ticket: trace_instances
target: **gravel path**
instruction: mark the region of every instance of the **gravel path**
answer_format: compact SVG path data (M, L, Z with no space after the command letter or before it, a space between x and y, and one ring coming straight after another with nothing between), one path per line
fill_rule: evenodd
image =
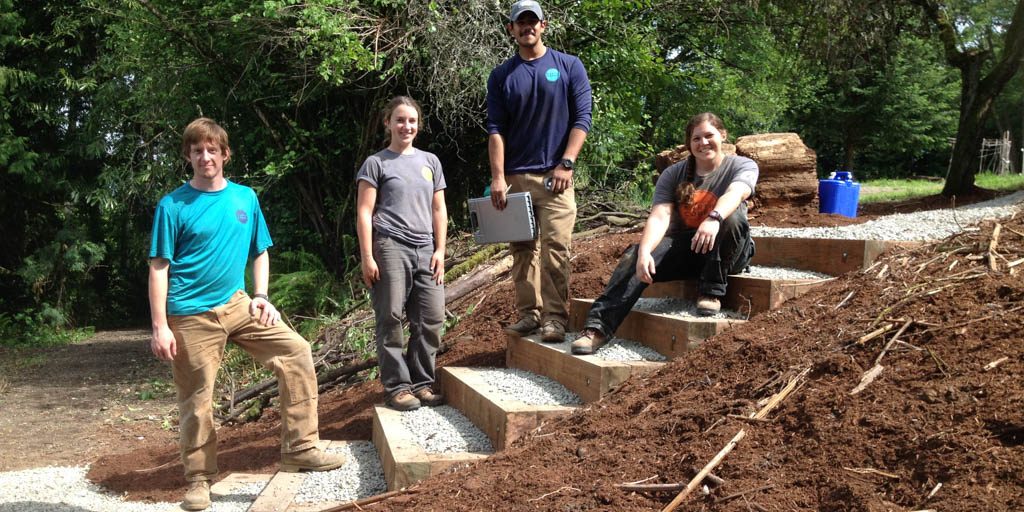
M695 302L690 300L675 298L640 298L633 307L633 310L651 313L663 314L680 318L697 319L745 319L746 316L732 310L723 309L718 313L711 316L702 316L697 314Z
M164 512L181 510L178 503L152 503L126 502L120 497L106 492L86 480L87 467L47 467L0 474L0 512ZM213 504L208 510L212 512L245 512L265 485L260 483L245 486L229 496L213 496Z
M984 219L1007 217L1020 210L1024 199L1024 190L992 200L951 209L930 210L905 214L895 214L883 217L860 224L841 227L789 228L751 227L752 236L767 237L786 237L912 241L938 240L962 231L964 227L975 224Z
M493 452L494 450L489 438L466 417L456 409L446 405L434 407L421 407L415 410L401 413L402 422L412 434L416 443L428 453L487 452Z
M565 406L578 405L582 403L580 397L561 384L547 377L523 370L517 369L489 368L478 370L489 384L492 391L499 394L510 400L517 400L530 405L560 405Z
M350 441L339 447L332 447L327 451L345 454L347 458L346 464L332 471L309 473L296 495L295 503L311 503L331 501L351 501L383 493L387 490L383 472L375 447L368 441Z

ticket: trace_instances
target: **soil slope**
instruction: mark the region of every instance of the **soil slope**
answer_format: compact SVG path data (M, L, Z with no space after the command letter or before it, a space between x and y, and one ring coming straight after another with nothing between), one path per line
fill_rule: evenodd
M554 422L506 452L467 470L439 476L419 485L420 493L389 500L383 508L419 510L648 510L664 506L673 495L627 493L613 485L651 478L647 483L685 483L743 427L748 435L714 472L726 482L707 496L691 496L683 510L909 510L929 508L947 511L1024 509L1022 381L1024 358L1020 347L1024 283L1006 267L1024 254L1024 225L1017 220L1003 223L996 251L997 270L989 269L988 250L994 224L941 243L888 256L871 271L851 274L704 343L699 349L646 379L631 381L614 395L574 416ZM184 486L175 446L161 439L123 453L100 457L91 467L90 480L133 499L177 501ZM499 325L514 319L507 279L462 300L452 311L475 310L444 338L451 347L438 361L441 366L503 366L504 342ZM220 429L220 472L276 470L279 420L272 411L256 423ZM370 404L382 401L379 383L371 382L323 394L320 405L322 436L331 439L370 439ZM639 237L636 233L605 236L575 244L572 297L597 297L623 249ZM798 390L763 422L746 421L729 415L746 415L805 368L810 370ZM882 373L858 395L849 394L905 321L912 319L881 360ZM894 327L884 335L856 345L852 341L890 322ZM804 216L784 212L764 217L798 219L773 225L805 225ZM1008 357L993 370L984 365Z

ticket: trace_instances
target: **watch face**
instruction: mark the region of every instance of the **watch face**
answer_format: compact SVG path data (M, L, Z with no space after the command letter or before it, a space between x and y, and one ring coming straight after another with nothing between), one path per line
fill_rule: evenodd
M568 159L564 159L560 162L562 166L568 169L573 169L574 164L573 160Z

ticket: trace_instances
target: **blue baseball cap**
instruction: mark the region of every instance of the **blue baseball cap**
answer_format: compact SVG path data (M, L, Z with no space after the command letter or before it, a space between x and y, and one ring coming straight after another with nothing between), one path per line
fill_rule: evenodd
M544 20L544 14L538 2L534 0L521 0L516 2L512 5L509 20L513 24L520 16L526 12L533 12L539 20Z

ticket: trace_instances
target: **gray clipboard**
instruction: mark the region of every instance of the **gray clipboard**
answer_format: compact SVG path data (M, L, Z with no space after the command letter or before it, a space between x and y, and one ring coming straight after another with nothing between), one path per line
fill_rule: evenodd
M533 240L537 235L531 196L529 192L507 194L507 207L501 211L495 210L490 197L474 198L469 199L470 222L475 241L479 244L484 244Z

